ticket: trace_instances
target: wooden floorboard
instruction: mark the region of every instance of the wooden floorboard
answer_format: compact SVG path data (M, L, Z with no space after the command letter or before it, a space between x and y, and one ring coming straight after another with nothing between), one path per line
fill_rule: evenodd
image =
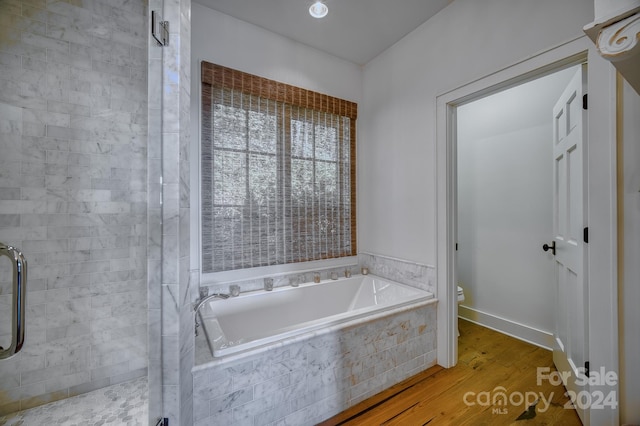
M484 425L546 425L579 426L581 423L575 410L566 408L568 399L562 386L553 386L547 379L538 384L537 367L547 367L554 371L551 352L467 321L460 320L459 359L457 366L447 369L437 366L404 381L319 424L319 426L350 426L373 425L397 426ZM505 396L506 405L500 405L500 393ZM522 400L528 397L532 407Z

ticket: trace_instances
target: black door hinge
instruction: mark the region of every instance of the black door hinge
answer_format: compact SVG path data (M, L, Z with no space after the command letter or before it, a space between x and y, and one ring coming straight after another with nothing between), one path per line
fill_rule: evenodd
M589 361L585 361L584 369L585 369L584 373L586 377L589 377L590 369L590 365Z
M589 228L587 227L586 226L583 230L583 239L584 243L588 243L589 241Z
M588 94L584 94L582 100L583 105L582 106L584 110L587 110L588 108Z
M455 246L455 250L458 251L458 243L456 243Z

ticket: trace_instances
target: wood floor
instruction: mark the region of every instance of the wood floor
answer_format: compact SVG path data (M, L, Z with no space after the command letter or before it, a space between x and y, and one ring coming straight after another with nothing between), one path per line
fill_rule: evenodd
M476 425L558 425L567 426L582 425L575 410L565 407L568 401L564 387L552 385L549 380L537 381L537 367L547 367L554 371L551 352L466 321L460 320L459 361L455 367L448 369L436 366L393 387L321 423L320 426L400 425L405 426ZM500 405L502 395L506 397L506 405Z

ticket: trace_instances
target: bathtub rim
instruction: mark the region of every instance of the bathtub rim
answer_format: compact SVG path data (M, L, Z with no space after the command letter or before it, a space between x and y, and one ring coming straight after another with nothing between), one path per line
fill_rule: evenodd
M260 290L243 293L238 298L233 298L228 302L217 299L206 304L200 311L200 323L207 339L207 343L214 358L219 358L300 335L361 318L365 318L375 313L388 311L395 308L410 305L435 298L431 292L390 279L370 274L334 279L326 279L316 283L310 282L304 283L297 287L281 286L270 291ZM242 340L235 342L229 341L224 328L219 322L220 314L216 312L214 305L221 304L223 318L226 304L241 299L250 301L257 299L259 304L265 298L270 299L272 294L294 292L304 294L308 291L315 292L324 288L331 292L342 289L347 282L356 285L352 305L367 286L363 286L365 282L371 282L377 289L380 284L380 291L389 285L411 292L389 303L367 305L355 309L351 306L344 311L321 317L245 336L241 335Z
M305 332L298 335L285 338L280 340L219 357L214 357L209 346L206 336L202 333L195 339L205 339L204 345L196 345L195 351L204 350L202 346L206 347L207 356L210 360L199 364L195 364L191 371L195 372L237 361L267 352L274 349L278 349L293 344L298 343L331 333L372 322L386 317L421 308L433 304L437 304L439 300L429 291L421 290L432 295L429 299L407 304L343 322L318 329Z

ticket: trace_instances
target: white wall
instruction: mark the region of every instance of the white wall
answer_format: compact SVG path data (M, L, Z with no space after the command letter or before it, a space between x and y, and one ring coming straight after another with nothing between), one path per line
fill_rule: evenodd
M461 316L522 338L543 345L548 345L545 334L550 335L554 330L554 294L553 255L542 251L542 245L552 240L552 109L567 83L577 70L573 67L461 106L457 111L458 193L458 281L465 291L465 301L459 312ZM529 334L521 334L520 326L532 329Z
M621 423L640 424L640 366L638 362L640 351L640 341L638 329L640 325L640 249L640 137L640 120L640 97L626 81L623 86L622 99L623 111L622 115L623 175L622 181L618 183L622 187L623 209L623 265L621 271L621 285L619 289L620 336L621 416Z
M192 3L192 76L192 91L198 94L200 61L204 60L282 82L355 102L362 101L362 74L360 66L299 43L196 3Z
M608 19L611 19L612 15L624 10L627 11L632 9L638 6L637 0L595 0L595 17L594 21L600 21Z
M569 0L561 2L546 0L533 2L524 0L456 0L437 15L364 67L364 96L360 113L359 188L359 250L435 265L436 261L436 229L435 134L436 96L498 70L543 50L582 35L582 26L593 20L593 4L583 0Z
M191 92L192 150L195 154L199 142L200 94L200 62L203 60L285 83L358 103L362 102L362 70L360 66L291 40L248 23L192 2L192 22L191 65L192 75ZM196 188L198 162L193 162L191 184L192 188ZM192 205L192 226L197 224L198 205ZM198 252L197 231L192 234L192 252ZM197 257L192 255L192 269L198 269Z
M554 323L553 294L553 259L541 249L544 242L552 237L551 143L545 145L551 133L551 125L541 125L503 134L498 134L484 139L458 138L458 219L458 282L464 288L466 301L462 304L472 312L460 308L460 316L483 323L479 315L485 314L547 332L552 332Z

